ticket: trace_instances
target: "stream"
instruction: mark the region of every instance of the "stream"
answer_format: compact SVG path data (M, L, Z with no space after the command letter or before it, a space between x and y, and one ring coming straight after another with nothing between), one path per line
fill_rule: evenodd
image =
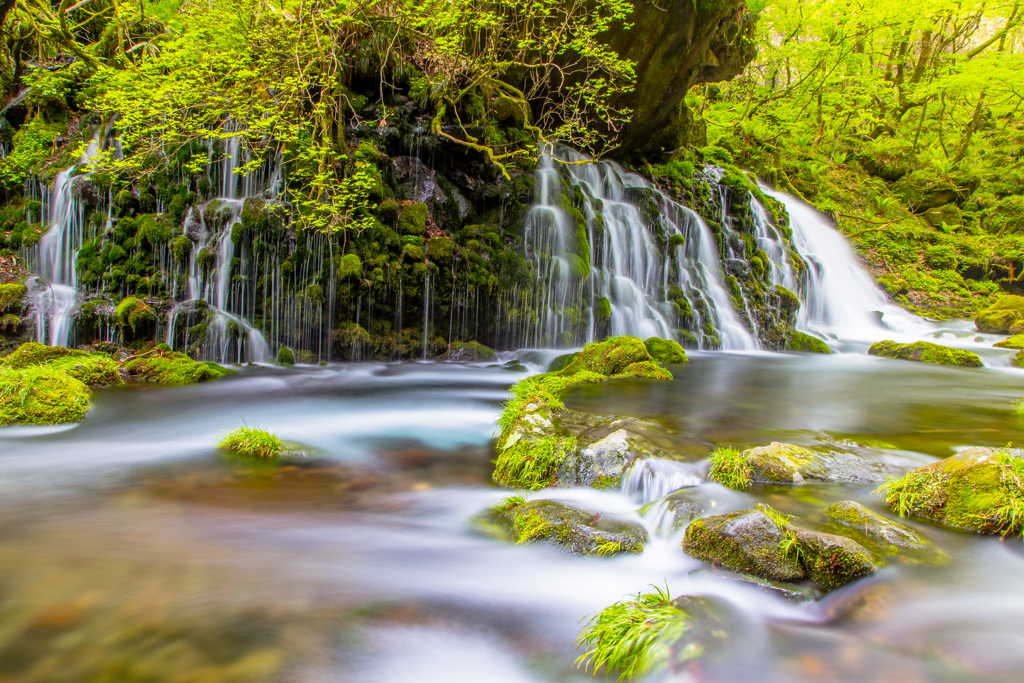
M509 546L476 533L468 520L506 494L490 484L493 424L510 384L524 375L482 365L415 363L250 368L219 382L175 388L136 386L98 390L88 420L74 427L4 428L0 438L0 681L252 681L481 682L586 681L591 675L573 667L582 618L632 593L667 584L673 595L714 595L736 609L727 658L673 680L760 681L1017 681L1024 658L1024 553L1019 540L976 536L906 521L950 555L947 565L897 565L810 602L793 604L744 584L689 575L704 565L680 552L680 535L657 536L653 518L637 516L645 491L546 490L532 495L644 521L653 536L642 555L579 559L550 546ZM803 354L692 352L690 364L674 367L672 383L629 380L586 386L565 398L569 408L653 419L669 451L696 473L712 444L779 441L878 452L912 467L952 454L958 446L1024 443L1024 423L1009 403L1021 396L1019 372L1003 366L1007 352L986 348L998 337L973 335L960 323L933 330L933 336L986 350L986 368L947 367L872 358L861 353ZM885 513L872 485L820 484L796 487L761 486L733 495L736 510L760 501L811 519L832 501L852 499ZM306 454L279 465L255 465L226 458L214 448L219 437L245 419L302 446ZM555 352L519 352L535 373Z

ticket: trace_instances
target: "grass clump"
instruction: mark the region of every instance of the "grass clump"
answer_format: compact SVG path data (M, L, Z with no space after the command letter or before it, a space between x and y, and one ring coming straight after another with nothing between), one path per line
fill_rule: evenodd
M510 447L503 450L501 456L497 461L493 477L504 485L522 489L534 490L545 487L555 477L563 460L575 451L577 440L573 437L560 438L551 436L535 440L518 440Z
M667 589L652 586L653 592L640 594L634 599L620 601L606 608L591 619L576 641L576 647L585 646L586 650L576 661L577 666L588 672L592 667L595 674L604 666L606 672L618 671L618 681L624 682L649 672L667 661L672 654L671 646L693 627L687 613L675 606Z
M739 449L728 447L718 447L708 456L711 464L710 475L713 479L730 488L741 491L749 488L751 482L749 462Z
M255 426L243 425L245 426L231 432L218 443L218 447L234 453L246 456L267 459L277 457L283 452L283 441L274 434Z
M24 424L31 425L47 425L80 422L89 408L89 389L85 384L65 373L43 366L34 366L18 369L0 366L0 425Z

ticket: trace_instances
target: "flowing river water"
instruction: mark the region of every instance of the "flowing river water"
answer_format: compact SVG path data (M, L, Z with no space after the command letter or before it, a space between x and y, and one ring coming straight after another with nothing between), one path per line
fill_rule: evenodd
M590 675L573 667L582 617L653 584L668 586L673 595L714 595L735 609L727 656L679 674L675 681L1019 681L1024 659L1024 550L1019 539L980 537L907 521L950 555L944 566L897 564L812 602L793 603L733 582L690 575L703 565L681 553L679 535L658 535L649 516L652 540L640 556L579 559L547 546L509 546L476 533L468 520L507 493L490 485L493 424L510 383L524 375L494 367L437 363L248 369L219 382L176 388L137 386L99 390L87 420L71 428L4 428L0 441L0 681L248 681L483 682L586 681ZM845 353L832 355L692 352L690 364L673 367L674 382L627 380L585 387L566 398L573 409L649 418L664 448L698 476L711 444L783 441L881 454L904 467L927 463L962 446L1024 443L1024 423L1009 403L1022 395L1019 372L1001 366L1009 352L990 350L985 368L942 367ZM756 488L724 498L737 509L761 501L809 519L831 501L852 499L885 513L871 485L836 484ZM306 457L264 467L227 459L214 448L220 435L245 419L304 446ZM622 491L550 490L535 494L630 518L655 488ZM933 334L984 347L995 338L971 335L963 323ZM544 354L520 353L538 371Z

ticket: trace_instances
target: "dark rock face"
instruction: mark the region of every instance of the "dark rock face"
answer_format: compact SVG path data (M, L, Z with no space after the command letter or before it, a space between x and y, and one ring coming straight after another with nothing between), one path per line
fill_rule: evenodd
M621 152L668 152L688 143L704 144L703 128L682 103L685 94L694 84L724 81L739 75L756 54L752 39L756 20L741 0L724 0L708 3L695 3L690 0L668 0L664 2L633 0L634 11L629 17L632 27L628 30L618 26L611 29L608 42L619 55L636 63L637 82L634 92L620 97L617 104L634 110L633 121L623 130Z

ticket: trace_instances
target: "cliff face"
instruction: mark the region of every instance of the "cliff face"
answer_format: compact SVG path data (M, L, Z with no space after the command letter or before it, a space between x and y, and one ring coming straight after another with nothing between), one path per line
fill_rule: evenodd
M690 143L703 144L703 128L682 103L686 92L696 84L728 80L740 74L756 54L753 38L756 19L741 0L635 0L629 29L621 25L611 30L608 42L620 55L636 63L637 84L634 92L621 97L617 104L631 108L635 115L621 136L620 155L638 152L658 156Z

